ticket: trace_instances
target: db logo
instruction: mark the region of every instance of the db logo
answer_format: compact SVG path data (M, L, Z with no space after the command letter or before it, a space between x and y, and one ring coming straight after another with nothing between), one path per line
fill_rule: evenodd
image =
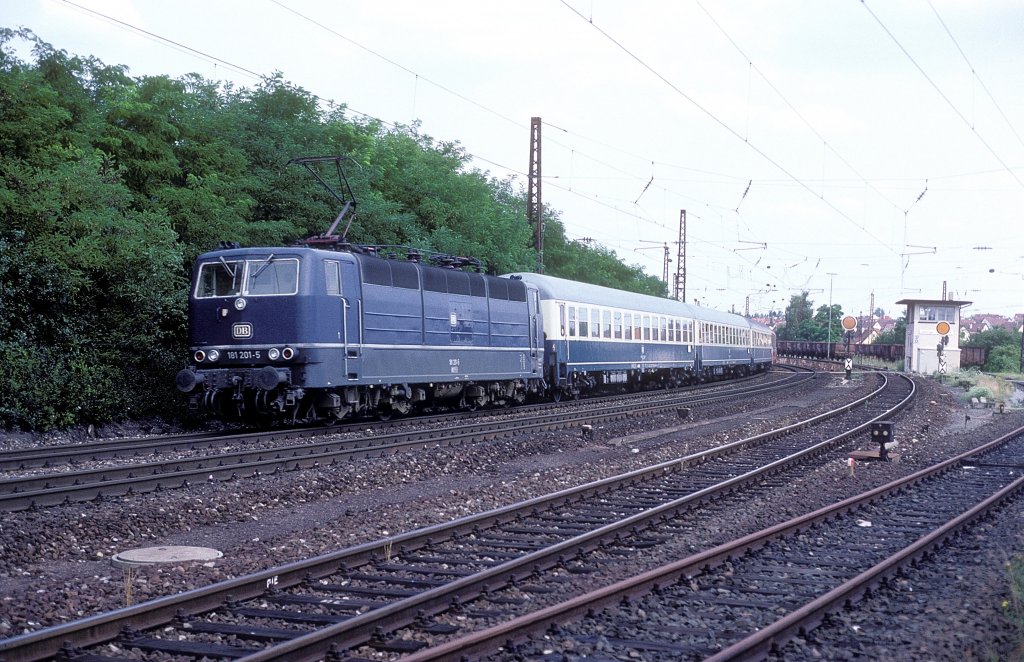
M236 339L247 339L252 337L253 329L251 323L236 323L232 325L232 337Z

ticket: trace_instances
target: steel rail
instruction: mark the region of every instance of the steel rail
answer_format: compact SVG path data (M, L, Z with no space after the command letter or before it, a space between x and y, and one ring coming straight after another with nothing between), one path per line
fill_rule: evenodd
M465 444L532 430L550 430L606 422L656 413L685 405L707 404L734 398L736 392L728 391L720 394L670 398L646 405L626 404L535 417L527 423L518 420L480 423L440 429L409 431L353 440L349 439L237 451L229 453L78 471L35 475L0 481L0 511L16 511L77 501L124 496L164 489L186 487L190 484L257 476L263 474L321 466L366 457L378 457L424 447ZM763 393L790 387L811 375L797 375L794 382L774 383L756 390L744 389L742 395Z
M185 433L169 435L96 440L40 447L0 450L0 471L14 471L40 467L46 468L95 460L135 456L181 450L191 450L282 439L297 439L329 433L334 434L362 431L369 422L376 426L389 428L412 424L418 425L498 415L503 410L492 408L470 412L454 410L446 413L421 415L384 421L369 419L324 426L311 426L265 430L245 429L216 432ZM756 376L720 383L726 391L739 395L766 386L761 384L742 385ZM530 415L552 409L565 407L567 403L543 403L516 407L516 414ZM622 395L589 398L579 403L580 407L599 406L606 402L622 402ZM709 384L671 389L669 397L701 397L684 395L679 392L709 389ZM775 383L794 379L793 375L789 375ZM638 399L645 394L634 394Z
M971 458L995 448L1024 433L1024 426L974 449L858 495L685 558L678 561L495 626L403 657L403 662L420 662L464 659L492 653L507 643L522 641L555 625L563 625L627 598L633 598L649 594L658 587L670 585L681 577L692 578L713 567L761 547L772 540L793 535L821 522L835 518L874 501L961 466ZM819 623L824 613L837 610L896 572L901 567L936 547L978 518L1024 489L1023 476L893 555L796 610L706 659L710 662L763 659L770 650L779 648L799 632ZM252 662L251 656L242 659Z
M482 526L496 526L514 519L518 512L545 508L550 505L574 500L584 493L602 494L618 483L627 483L706 461L719 452L701 452L689 456L558 492L447 523L430 527L243 577L55 627L0 642L0 654L8 653L8 661L41 659L53 655L63 640L73 640L76 645L84 646L113 639L125 627L140 630L165 624L178 616L189 616L220 607L228 600L242 601L263 595L269 587L284 589L334 573L340 568L363 563L389 549L413 550L452 532L469 533ZM392 606L388 613L377 609L373 613L411 619L416 618L423 603L438 596L436 590L428 596L404 600ZM753 439L766 439L797 431L807 426L807 421L802 421L776 431L730 443L726 447L736 450L751 444ZM466 591L474 590L500 576L500 572L478 574L464 580L458 587ZM506 563L501 570L531 573L540 555L528 558L518 570ZM598 537L588 534L574 539L577 546L597 544ZM350 628L362 624L372 635L373 625L358 617L347 622ZM708 495L708 491L674 502L677 508ZM804 456L821 450L828 442L822 442L792 457ZM569 542L545 555L549 560L574 545ZM297 650L287 649L279 659L313 659L298 657ZM623 521L618 531L626 530L641 520L634 517ZM749 473L748 480L759 474L777 469L778 462L768 467ZM836 411L844 411L869 400L871 395L841 407ZM741 480L723 482L722 491L734 488ZM649 517L656 518L670 506L650 510ZM313 643L321 650L333 642ZM897 407L905 406L913 395L913 391ZM452 597L450 592L443 601L446 606ZM812 420L822 420L824 416L814 416ZM861 431L867 423L855 428ZM613 529L604 527L606 533Z

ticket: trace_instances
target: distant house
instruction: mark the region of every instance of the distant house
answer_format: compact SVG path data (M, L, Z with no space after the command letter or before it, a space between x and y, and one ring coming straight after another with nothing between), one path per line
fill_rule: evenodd
M859 339L854 342L861 344L872 344L876 342L881 334L894 329L895 325L895 320L890 317L886 316L879 318L872 316L858 318Z
M984 313L977 313L961 320L961 339L966 342L973 336L997 328L1003 328L1014 331L1019 331L1024 325L1024 315L1020 314L1015 315L1013 319L1001 315Z

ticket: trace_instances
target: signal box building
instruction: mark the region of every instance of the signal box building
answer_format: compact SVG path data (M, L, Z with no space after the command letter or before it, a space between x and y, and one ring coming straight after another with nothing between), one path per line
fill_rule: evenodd
M959 338L961 307L973 303L968 301L905 299L896 303L907 306L907 322L904 363L904 371L919 374L949 373L960 369L960 357Z

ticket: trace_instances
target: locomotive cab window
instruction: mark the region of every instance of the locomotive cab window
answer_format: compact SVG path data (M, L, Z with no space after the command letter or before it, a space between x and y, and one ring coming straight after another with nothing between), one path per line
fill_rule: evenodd
M298 260L293 258L284 259L271 256L260 259L238 260L223 260L201 264L195 294L196 298L207 298L237 296L243 294L249 296L272 295L291 295L297 293L298 281Z
M196 298L203 298L236 296L241 293L241 281L245 263L241 261L230 261L222 259L218 262L205 263L200 266L195 293Z
M298 259L279 259L271 255L262 260L247 260L246 267L245 294L254 296L265 295L288 295L297 293L298 273Z

